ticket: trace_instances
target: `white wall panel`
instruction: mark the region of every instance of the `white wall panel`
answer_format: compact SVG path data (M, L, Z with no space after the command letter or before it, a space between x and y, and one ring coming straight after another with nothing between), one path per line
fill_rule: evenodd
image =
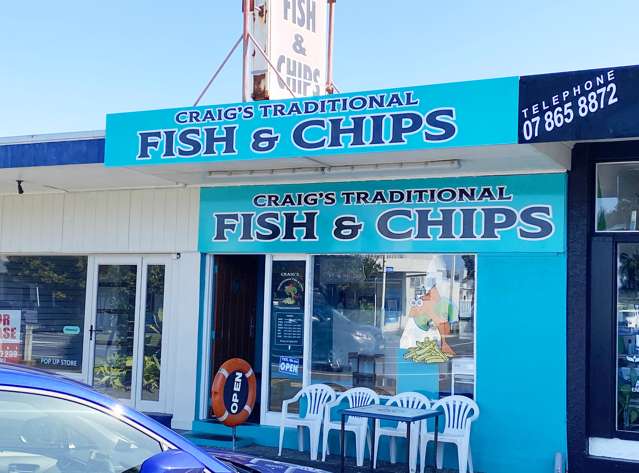
M199 188L174 188L169 189L127 190L50 194L0 195L0 253L53 254L63 253L96 255L115 254L172 254L180 252L182 257L170 259L170 278L166 325L168 349L162 361L166 364L166 377L163 381L166 398L166 410L174 414L173 426L189 429L194 418L197 369L197 351L200 287L200 255L197 251L197 236L199 213Z
M180 259L174 261L172 265L170 311L166 312L172 316L166 329L170 335L168 339L167 355L164 359L169 364L166 368L168 381L165 385L167 406L169 411L173 414L172 427L190 430L195 412L195 398L197 389L198 343L198 336L200 285L200 253L182 253Z
M53 196L43 196L43 215L41 227L47 229L46 234L43 232L38 232L44 240L37 245L41 247L46 244L59 249L62 245L62 232L56 230L64 221L64 207L63 202L65 198L61 195L57 195Z
M179 246L183 246L188 245L192 234L197 235L199 215L199 197L195 199L191 198L186 192L178 196L177 203L177 207L184 210L176 215L176 226L178 230L175 235L177 239L176 244Z
M165 253L197 250L197 235L199 204L199 189L195 188L175 189L125 190L58 194L29 194L0 197L0 252L5 253Z
M31 252L43 247L50 248L59 248L61 241L61 232L63 217L63 195L33 195L25 199L24 196L4 196L0 198L0 252L4 248L21 248L20 252Z

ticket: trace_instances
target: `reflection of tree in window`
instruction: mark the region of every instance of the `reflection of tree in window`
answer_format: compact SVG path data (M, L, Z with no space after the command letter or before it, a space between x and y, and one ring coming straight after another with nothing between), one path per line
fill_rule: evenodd
M165 267L162 265L148 265L147 271L146 306L145 310L144 359L142 395L144 400L158 400L160 384L161 350L163 315L164 289L165 281Z
M639 202L639 174L638 163L630 163L616 164L601 164L597 166L596 201L597 205L596 216L596 227L598 231L616 231L639 230L638 224Z
M87 257L63 256L7 256L0 259L0 308L8 310L20 310L22 322L22 356L25 363L58 369L65 369L80 371L81 367L87 263ZM63 333L64 326L70 326L74 329L69 333Z
M132 373L136 299L137 265L100 265L98 271L94 370L93 385L107 390L110 395L118 397L128 396L130 390Z
M620 291L629 290L637 290L637 270L639 267L639 253L630 254L626 252L622 252L619 257L620 263L620 282L621 284Z

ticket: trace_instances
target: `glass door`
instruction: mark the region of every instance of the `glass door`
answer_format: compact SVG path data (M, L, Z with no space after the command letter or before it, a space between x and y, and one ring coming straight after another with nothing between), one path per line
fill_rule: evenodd
M91 357L90 382L96 389L124 402L144 410L162 410L163 402L160 388L161 384L164 310L165 304L167 264L165 258L113 257L113 258L95 258L94 269L92 310L89 328L89 350Z
M162 389L163 368L162 359L163 348L166 344L166 333L163 329L168 296L168 262L166 258L158 257L143 258L142 265L142 297L141 297L138 323L137 356L136 372L140 374L137 378L135 403L137 408L145 411L164 412L165 402Z
M307 346L305 342L309 337L308 310L310 299L307 288L312 286L309 280L309 257L302 255L271 256L267 262L265 285L265 307L263 357L262 408L262 423L279 424L282 401L293 397L306 383L308 377Z
M132 401L132 387L134 383L134 355L136 351L136 322L139 305L140 267L138 258L131 259L105 260L96 261L95 294L93 314L94 318L89 328L89 340L92 345L91 353L93 354L92 373L92 385L97 389L112 397L126 401Z

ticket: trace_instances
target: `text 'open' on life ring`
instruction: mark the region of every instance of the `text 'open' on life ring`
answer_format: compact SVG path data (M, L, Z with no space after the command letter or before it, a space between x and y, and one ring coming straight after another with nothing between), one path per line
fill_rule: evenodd
M214 378L211 392L213 413L219 421L230 427L236 426L246 421L253 410L256 396L256 377L249 363L240 358L232 358L223 363Z

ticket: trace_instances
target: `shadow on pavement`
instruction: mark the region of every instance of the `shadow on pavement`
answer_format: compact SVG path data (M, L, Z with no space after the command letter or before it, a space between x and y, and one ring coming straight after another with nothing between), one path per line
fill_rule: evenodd
M308 452L300 452L296 450L284 449L281 457L277 456L278 451L277 448L254 445L244 448L238 448L236 451L243 454L284 462L292 463L324 470L333 473L340 473L340 455L331 455L327 456L326 462L310 460ZM374 471L376 473L407 473L406 463L400 463L392 464L388 462L378 460L377 467ZM359 473L371 471L369 462L367 457L363 467L356 467L354 457L347 457L345 464L345 473ZM445 469L437 471L439 473L456 473L458 470ZM425 469L425 473L434 473L435 469L430 465ZM427 462L432 464L433 458L427 458Z

